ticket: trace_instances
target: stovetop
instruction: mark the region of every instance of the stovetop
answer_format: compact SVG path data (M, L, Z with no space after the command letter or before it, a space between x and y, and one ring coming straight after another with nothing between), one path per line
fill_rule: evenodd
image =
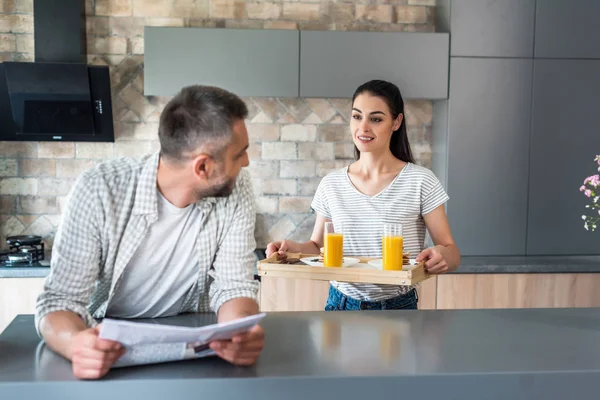
M12 236L7 238L8 249L0 250L0 267L28 267L41 266L40 262L44 260L44 244L41 237L37 236Z

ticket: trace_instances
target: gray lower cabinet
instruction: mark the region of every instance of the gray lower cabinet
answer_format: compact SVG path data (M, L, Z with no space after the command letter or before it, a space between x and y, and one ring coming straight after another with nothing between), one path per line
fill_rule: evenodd
M448 117L447 188L450 198L448 209L450 225L458 246L464 255L525 255L530 127L531 94L533 61L529 59L462 58L452 57L450 69L450 91L448 103Z
M382 32L302 31L300 43L300 97L332 97L349 98L360 84L373 79L381 79L393 82L399 87L405 99L444 99L448 97L448 75L449 33L412 33Z
M496 1L482 0L451 0L451 10L450 14L451 26L451 56L493 57L533 57L534 24L535 12L535 0L500 0Z
M259 96L298 97L299 61L299 31L290 30L217 29L199 28L145 27L144 81L144 95L172 96L183 87L193 84L214 85L231 91L240 96Z
M534 81L532 123L531 159L529 196L527 255L600 254L600 232L591 233L584 229L581 217L586 212L585 205L589 200L578 190L586 176L598 173L594 157L600 153L600 127L598 123L600 112L600 60L536 60L534 67Z
M544 58L593 58L600 59L600 25L597 21L600 17L600 1L596 0L536 0L535 42L535 57Z

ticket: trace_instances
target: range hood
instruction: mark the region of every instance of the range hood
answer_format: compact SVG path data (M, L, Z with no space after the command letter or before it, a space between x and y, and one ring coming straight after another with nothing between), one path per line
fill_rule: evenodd
M109 68L105 66L90 66L86 64L85 7L84 0L34 0L35 62L5 62L0 64L0 140L25 141L114 141Z

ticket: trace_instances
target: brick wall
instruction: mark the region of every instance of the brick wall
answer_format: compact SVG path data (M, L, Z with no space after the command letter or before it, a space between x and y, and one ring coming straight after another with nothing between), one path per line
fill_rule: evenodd
M50 248L59 221L64 199L78 174L103 160L121 156L138 156L158 149L157 124L160 112L169 99L143 96L143 26L324 30L409 31L434 31L433 14L435 0L390 0L304 1L160 0L86 0L89 64L110 65L116 137L115 143L0 142L0 238L2 245L7 235L24 234L42 235ZM250 149L251 171L259 207L256 235L260 248L273 238L308 239L315 219L309 212L309 205L320 178L332 170L351 163L353 147L348 129L350 99L244 98L250 111L248 126L251 143ZM33 0L0 0L0 61L33 61ZM406 113L409 136L418 163L429 167L431 163L431 128L432 106L430 101L408 101Z

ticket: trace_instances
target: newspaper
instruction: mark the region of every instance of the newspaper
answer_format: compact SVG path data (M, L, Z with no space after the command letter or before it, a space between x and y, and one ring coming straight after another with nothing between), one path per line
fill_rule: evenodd
M168 325L160 325L111 319L107 318L103 320L99 336L101 338L120 342L126 349L125 354L112 366L115 368L136 365L158 363L211 356L216 354L209 347L210 342L217 340L227 340L238 334L248 331L265 317L266 313L262 313L229 322L198 327L187 327Z

